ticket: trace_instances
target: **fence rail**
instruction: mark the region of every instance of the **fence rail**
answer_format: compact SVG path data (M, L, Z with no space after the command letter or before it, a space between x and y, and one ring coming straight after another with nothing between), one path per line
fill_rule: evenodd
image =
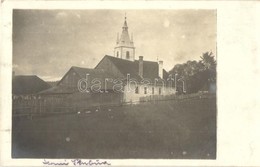
M216 94L204 93L195 93L197 94L176 95L165 95L167 96L159 95L154 95L143 97L142 96L138 102L124 102L120 103L102 104L95 104L87 106L75 105L77 106L73 105L69 106L69 105L64 106L58 105L49 105L44 102L44 99L41 99L38 101L29 102L28 100L24 102L20 100L20 102L14 101L13 102L13 116L15 117L19 116L34 115L41 115L56 114L60 114L71 113L90 110L101 108L116 107L116 106L133 105L143 103L158 103L161 101L176 100L195 99L212 98L216 97Z
M145 102L154 101L159 101L174 100L178 100L191 99L196 98L194 99L210 98L216 97L216 94L210 93L193 93L195 94L190 94L174 95L176 94L170 95L164 95L166 96L158 95L153 95L139 98L141 103Z

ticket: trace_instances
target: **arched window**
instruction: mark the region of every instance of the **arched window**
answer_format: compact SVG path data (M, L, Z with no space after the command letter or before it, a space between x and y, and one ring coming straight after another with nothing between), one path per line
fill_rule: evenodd
M117 51L117 59L119 56L119 51Z
M144 94L147 94L147 87L144 87Z
M137 94L139 93L139 89L138 86L136 86L135 91L136 95Z
M130 59L129 51L127 51L126 54L126 59Z

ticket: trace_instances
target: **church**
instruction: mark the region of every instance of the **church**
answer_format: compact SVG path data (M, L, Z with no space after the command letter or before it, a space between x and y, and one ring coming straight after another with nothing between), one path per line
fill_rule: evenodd
M72 66L57 84L57 85L49 89L43 91L38 93L48 101L48 105L56 105L56 104L73 106L78 107L83 107L103 105L129 103L139 103L142 97L153 96L163 96L173 94L175 94L175 91L173 81L167 72L163 68L163 61L146 61L143 56L136 57L135 53L135 48L132 34L130 39L130 36L128 30L127 19L125 16L121 35L117 34L117 38L113 56L105 55L93 69Z

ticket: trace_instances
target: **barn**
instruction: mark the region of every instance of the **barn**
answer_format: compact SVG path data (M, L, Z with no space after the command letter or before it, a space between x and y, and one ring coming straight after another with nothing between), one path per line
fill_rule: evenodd
M36 112L37 108L36 106L38 106L40 101L39 99L40 97L38 93L44 90L51 88L51 86L36 75L13 75L12 82L12 103L13 111L14 113L27 112L29 113Z
M51 87L50 85L37 76L35 75L14 75L12 81L12 92L13 96L18 96L24 98L26 98L36 94Z
M93 107L97 107L101 105L118 105L123 101L121 101L123 94L120 92L115 92L111 89L113 88L112 82L108 82L105 85L105 80L108 78L116 78L111 73L102 69L94 69L78 67L72 66L68 71L57 84L57 85L49 89L43 91L38 94L45 100L45 105L48 106L48 111L58 111L62 108L65 110L81 110L87 108Z

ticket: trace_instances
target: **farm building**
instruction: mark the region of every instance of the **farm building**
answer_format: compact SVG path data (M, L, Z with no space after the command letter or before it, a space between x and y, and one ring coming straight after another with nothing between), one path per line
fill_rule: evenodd
M40 100L41 102L40 97L38 93L44 90L51 88L51 86L47 83L35 75L13 75L12 84L12 101L13 111L14 113L25 112L36 112L37 108L38 105L39 107Z
M105 83L106 78L115 78L110 73L102 69L93 69L77 67L73 66L62 78L57 84L57 85L49 89L43 91L38 94L44 99L47 107L53 108L57 108L57 106L67 108L72 108L76 109L81 108L86 108L94 106L117 104L121 103L121 99L122 93L114 92L112 90L112 83L110 82Z
M31 96L35 95L41 91L48 89L51 87L50 85L35 75L16 75L18 76L13 76L12 83L12 93L14 97L28 98Z

